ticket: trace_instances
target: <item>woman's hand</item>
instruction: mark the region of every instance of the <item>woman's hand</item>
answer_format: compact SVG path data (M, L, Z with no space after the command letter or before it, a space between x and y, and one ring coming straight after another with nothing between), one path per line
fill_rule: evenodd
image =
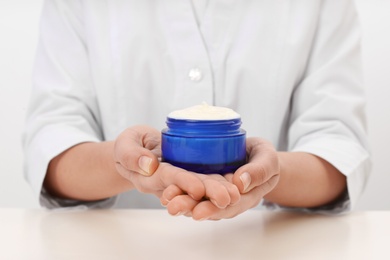
M167 206L169 213L173 215L181 214L191 216L197 220L206 220L204 219L217 220L227 218L231 218L244 212L249 209L254 207L259 204L263 197L273 189L278 182L280 169L278 156L272 144L260 138L247 138L247 147L248 163L241 167L233 174L227 174L218 178L222 184L221 178L225 179L224 182L233 183L241 193L241 197L239 201L231 204L224 208L219 208L209 200L205 200L200 202L194 200L183 192L180 187L172 185L165 190L162 196L162 204ZM217 178L214 176L209 176L205 175L204 179L213 178ZM206 194L208 191L206 186L206 188Z
M195 200L199 200L204 196L205 192L202 182L193 174L175 167L165 164L159 162L159 157L161 157L161 133L156 129L146 126L134 126L127 129L121 133L115 141L114 152L114 159L116 163L116 169L119 174L133 184L134 188L143 193L149 193L160 197L164 189L173 184L178 186Z
M164 200L161 198L163 191L170 187L176 187L193 201L199 202L206 198L217 208L225 208L230 205L236 203L240 198L240 194L236 186L222 177L218 175L212 177L191 172L173 166L167 163L160 163L159 158L161 155L161 134L158 130L145 126L136 126L127 129L118 137L115 143L114 154L117 172L123 177L133 184L134 188L143 193L148 193L156 195L165 204ZM193 203L189 204L183 203L181 207L192 210Z

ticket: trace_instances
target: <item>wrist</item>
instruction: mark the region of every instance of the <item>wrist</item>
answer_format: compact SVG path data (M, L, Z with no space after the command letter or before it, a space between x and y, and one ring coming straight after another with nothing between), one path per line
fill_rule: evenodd
M44 185L48 191L54 195L61 198L87 201L91 201L103 199L111 197L128 190L132 188L132 184L118 174L115 168L115 162L113 159L113 142L101 142L99 143L83 143L73 146L56 157L50 162Z
M292 207L309 208L323 206L337 199L346 189L346 177L328 162L317 156L309 153L301 152L278 152L280 168L280 179L274 190L273 190L263 198L282 206Z

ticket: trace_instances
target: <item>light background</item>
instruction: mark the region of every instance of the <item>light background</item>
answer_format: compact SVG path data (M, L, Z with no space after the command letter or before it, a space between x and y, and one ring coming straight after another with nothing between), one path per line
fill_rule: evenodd
M38 207L38 202L34 200L32 192L30 188L23 179L22 164L21 134L30 91L32 64L37 41L39 16L41 10L42 0L0 0L0 7L0 207L20 207L31 208ZM357 210L390 210L390 177L388 164L390 160L389 152L390 142L390 7L390 0L356 0L358 9L361 19L363 35L363 57L369 104L367 108L370 139L372 150L374 166L370 181L362 198L358 203Z

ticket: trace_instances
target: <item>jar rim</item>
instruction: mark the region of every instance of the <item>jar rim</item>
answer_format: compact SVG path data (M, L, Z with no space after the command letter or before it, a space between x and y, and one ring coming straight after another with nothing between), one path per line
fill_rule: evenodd
M205 138L213 136L216 137L238 136L246 133L247 132L239 127L242 125L241 118L226 120L190 120L172 119L168 118L166 122L167 126L168 127L163 130L163 134L174 136L193 137L203 137Z
M179 121L186 122L200 122L204 123L211 122L220 122L237 121L241 121L241 117L232 118L226 119L191 119L177 118L167 117L167 121L176 121L181 122Z

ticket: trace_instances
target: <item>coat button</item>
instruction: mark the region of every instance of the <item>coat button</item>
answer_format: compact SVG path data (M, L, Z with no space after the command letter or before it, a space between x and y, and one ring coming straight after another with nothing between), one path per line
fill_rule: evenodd
M189 72L188 76L191 81L195 82L199 82L202 78L202 71L198 68L192 68Z

